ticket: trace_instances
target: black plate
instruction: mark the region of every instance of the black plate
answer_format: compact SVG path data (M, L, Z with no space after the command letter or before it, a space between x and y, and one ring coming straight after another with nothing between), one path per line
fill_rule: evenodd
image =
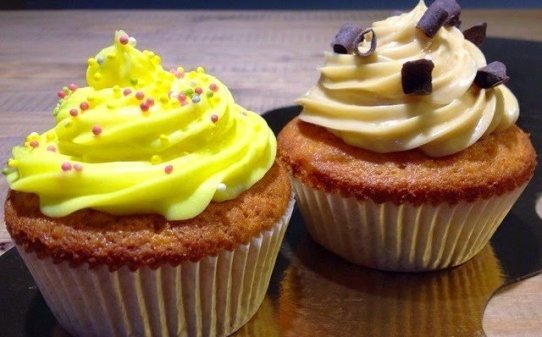
M410 274L381 272L351 265L318 246L307 236L300 215L295 211L272 277L267 298L255 317L236 334L242 336L355 336L479 336L483 334L481 323L484 308L491 295L502 286L537 273L542 269L542 222L535 212L536 197L542 189L541 166L539 164L534 178L502 224L488 246L475 258L459 267L437 272ZM7 337L34 337L67 336L51 313L16 250L12 249L0 257L0 335ZM511 81L507 84L517 96L521 105L521 116L518 124L530 134L537 150L542 148L541 100L538 93L541 87L542 69L536 62L542 58L542 43L500 39L488 39L483 48L489 62L499 60L507 64ZM264 116L276 133L300 111L299 107L292 106L268 112Z

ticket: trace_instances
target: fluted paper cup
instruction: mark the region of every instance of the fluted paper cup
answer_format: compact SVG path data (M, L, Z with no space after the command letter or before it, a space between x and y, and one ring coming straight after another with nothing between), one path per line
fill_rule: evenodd
M524 185L502 195L470 202L465 201L454 204L443 203L435 205L405 203L398 205L392 202L377 203L371 200L361 200L351 197L344 197L313 188L293 178L293 184L297 197L297 202L309 233L315 241L336 254L353 263L382 270L411 272L435 270L455 266L467 261L479 252L488 242L525 187Z
M22 247L17 247L52 312L64 329L75 336L94 337L199 336L227 336L236 331L253 316L264 299L276 258L292 212L294 202L293 197L286 212L281 220L272 227L232 251L223 251L216 256L210 256L195 262L188 261L176 266L165 265L155 269L145 267L132 271L126 266L111 272L106 265L90 268L86 264L74 267L67 262L55 263L49 258L40 259L34 252L25 252Z

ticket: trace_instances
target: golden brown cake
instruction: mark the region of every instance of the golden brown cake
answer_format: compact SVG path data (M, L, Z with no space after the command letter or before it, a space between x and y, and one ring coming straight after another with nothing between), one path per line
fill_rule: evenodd
M112 44L88 60L87 86L68 85L57 93L59 100L53 112L56 123L53 129L28 135L23 145L15 146L4 170L10 189L5 205L6 226L43 296L61 326L72 335L81 337L170 336L221 337L231 335L254 315L263 301L294 203L290 181L286 171L275 162L276 146L275 136L262 117L239 106L226 86L200 67L188 72L180 67L165 72L160 57L151 51L138 51L134 38L118 30Z
M316 242L353 263L385 270L414 272L440 269L461 264L482 250L532 177L536 163L536 154L527 134L515 125L519 115L519 103L505 84L508 80L505 65L497 61L488 63L478 47L483 41L487 24L480 24L463 31L459 29L460 6L453 0L437 0L428 7L421 0L413 10L374 23L366 29L353 24L343 24L332 43L333 52L326 53L319 82L297 101L303 108L300 115L286 126L278 136L278 158L287 168L291 176L299 207L309 232Z

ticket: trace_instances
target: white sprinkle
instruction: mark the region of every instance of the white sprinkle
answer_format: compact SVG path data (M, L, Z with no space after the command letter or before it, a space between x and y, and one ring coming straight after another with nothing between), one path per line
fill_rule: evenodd
M128 39L129 44L135 47L137 43L137 40L133 37L129 37L129 41Z
M226 190L227 186L223 183L219 183L217 186L217 190L221 192Z
M104 59L101 57L99 57L96 59L98 64L101 65L104 63Z

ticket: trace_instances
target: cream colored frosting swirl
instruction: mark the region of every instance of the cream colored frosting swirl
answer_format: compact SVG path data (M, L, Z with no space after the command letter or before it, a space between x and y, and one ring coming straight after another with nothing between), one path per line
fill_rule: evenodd
M350 145L381 153L401 151L419 148L429 156L438 157L449 155L467 148L483 136L497 130L504 129L514 124L520 114L517 99L506 86L502 85L489 89L482 89L472 84L478 69L486 65L485 57L475 45L465 39L461 31L454 27L442 27L433 38L429 38L415 27L427 8L422 0L411 12L373 23L372 27L377 38L377 48L373 55L361 58L354 54L326 53L319 83L297 102L303 106L300 120L325 127ZM432 60L435 66L432 73L433 94L422 96L408 96L403 93L401 81L401 68L405 62L426 58Z

